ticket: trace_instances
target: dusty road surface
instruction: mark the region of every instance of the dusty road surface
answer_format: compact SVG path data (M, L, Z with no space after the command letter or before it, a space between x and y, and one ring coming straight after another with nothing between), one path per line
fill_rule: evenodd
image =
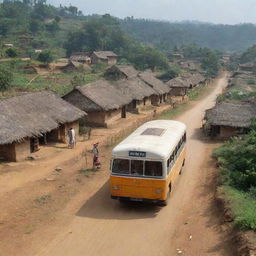
M53 240L38 251L37 256L116 256L120 255L135 256L141 255L152 256L171 256L178 255L201 256L235 256L233 245L229 238L227 231L221 226L221 214L214 202L216 172L211 164L211 151L216 145L203 137L200 129L205 110L213 106L217 95L221 93L227 82L226 74L218 80L216 87L207 97L177 119L187 124L188 128L188 152L185 170L176 183L168 207L161 207L131 203L122 206L118 201L110 200L108 189L108 183L104 181L101 188L94 192L90 198L84 202L76 212L72 221L59 229L58 234Z

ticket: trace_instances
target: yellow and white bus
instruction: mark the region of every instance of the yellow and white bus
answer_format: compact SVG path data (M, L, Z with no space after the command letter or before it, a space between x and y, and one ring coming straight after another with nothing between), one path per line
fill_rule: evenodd
M139 201L147 201L158 202L163 205L166 205L175 180L181 171L185 163L186 145L186 126L181 122L169 120L156 120L145 123L137 129L129 136L114 148L112 152L110 183L110 190L112 199Z

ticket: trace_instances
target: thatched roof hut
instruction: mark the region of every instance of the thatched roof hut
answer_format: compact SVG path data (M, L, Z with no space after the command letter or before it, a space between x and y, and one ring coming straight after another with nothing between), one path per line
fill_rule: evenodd
M99 59L106 60L110 57L118 57L114 52L110 51L94 51L93 54Z
M74 122L86 115L86 113L73 106L59 97L53 92L49 91L30 93L20 96L14 97L0 101L0 144L7 144L15 142L19 142L28 137L33 137L42 136L43 133L49 132L59 127L61 124Z
M85 63L89 64L91 63L91 59L88 52L74 52L70 57L70 61L78 62L81 63Z
M104 75L106 79L117 80L122 78L126 78L126 79L130 78L134 78L137 77L139 72L132 66L130 65L113 65L113 66L107 69Z
M152 72L146 71L139 73L140 80L141 78L142 80L156 91L158 95L161 95L169 93L171 89L170 88L169 86L164 83L160 80L156 78Z
M172 79L165 83L171 88L190 88L190 85L187 80L185 80L180 77L175 77L177 78Z
M99 80L97 81L83 86L77 87L72 91L68 94L63 97L64 99L83 110L88 112L97 111L102 111L102 110L106 111L118 109L125 105L129 104L132 100L131 96L127 95L123 95L123 93L115 86L105 80Z
M256 105L251 103L243 102L222 102L218 104L213 108L206 111L205 119L210 125L219 126L225 126L234 127L245 128L250 126L251 122L256 116Z
M206 81L206 78L201 74L197 72L198 73L193 73L185 72L181 74L181 79L185 81L186 83L190 84L190 86L191 88L196 86Z
M138 77L134 77L134 78L118 80L119 81L112 82L113 85L116 86L117 89L120 90L123 95L126 95L126 97L131 97L132 100L142 100L146 97L150 97L152 95L156 95L156 93L153 89L140 79Z

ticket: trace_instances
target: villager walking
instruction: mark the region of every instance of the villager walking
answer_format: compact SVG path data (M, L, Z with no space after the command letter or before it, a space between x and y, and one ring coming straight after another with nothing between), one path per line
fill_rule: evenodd
M68 147L70 148L74 148L74 147L76 143L76 139L75 130L71 127L68 131Z
M93 168L95 168L99 169L101 166L101 164L99 160L99 155L98 144L100 143L95 143L93 146L93 151L92 149L93 157Z

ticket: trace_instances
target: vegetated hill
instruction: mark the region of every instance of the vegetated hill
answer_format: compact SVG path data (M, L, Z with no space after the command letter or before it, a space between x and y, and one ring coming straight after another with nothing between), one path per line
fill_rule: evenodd
M127 18L121 21L122 28L128 33L132 35L139 40L145 43L153 45L162 50L167 51L171 50L173 47L190 44L194 43L202 47L207 47L212 49L230 51L241 51L256 43L256 26L252 24L226 25L217 25L206 23L190 22L174 23L141 19Z

